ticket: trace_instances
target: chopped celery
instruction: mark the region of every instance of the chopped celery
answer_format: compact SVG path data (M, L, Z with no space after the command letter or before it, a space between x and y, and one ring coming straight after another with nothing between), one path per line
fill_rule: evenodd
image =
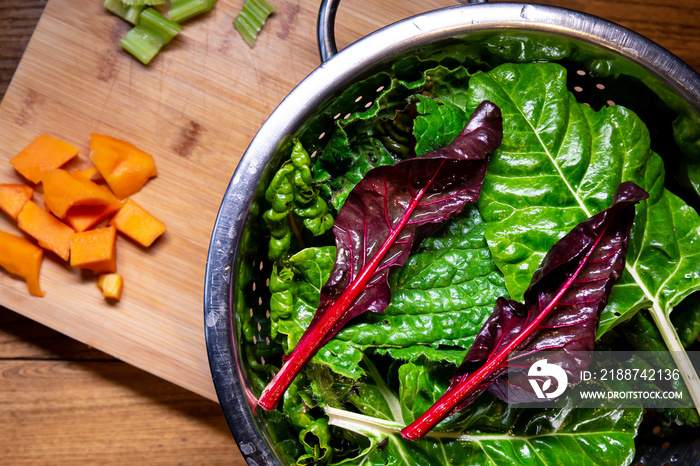
M234 26L251 48L255 45L256 39L258 34L268 17L276 8L265 0L245 0L240 12L234 21Z
M121 0L125 5L130 6L144 6L160 5L165 3L165 0Z
M121 0L105 0L103 4L104 8L119 17L134 25L138 24L138 19L140 14L145 7L144 5L127 5Z
M148 64L155 55L182 30L181 26L165 17L153 8L148 8L141 13L139 20L139 24L131 29L120 42L120 45L144 64Z
M170 9L168 12L168 16L175 22L179 23L193 17L211 10L214 6L217 0L172 0Z

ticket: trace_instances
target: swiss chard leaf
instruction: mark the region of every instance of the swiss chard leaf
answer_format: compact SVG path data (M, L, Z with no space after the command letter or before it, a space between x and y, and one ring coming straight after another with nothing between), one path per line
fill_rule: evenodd
M687 348L697 341L700 334L700 292L695 292L687 297L676 307L672 316L672 322L684 347Z
M362 353L370 349L379 354L387 354L398 360L413 361L422 358L459 364L483 324L490 314L498 297L506 294L502 276L494 266L484 236L485 224L474 206L469 206L463 213L447 222L439 231L422 241L411 255L405 265L391 274L389 280L392 292L391 303L381 314L369 313L357 318L342 330L321 349L311 361L326 365L339 375L356 379L364 373L358 362ZM335 247L306 248L290 257L284 268L275 270L271 279L271 318L273 337L280 333L286 335L283 346L287 350L294 347L309 324L320 300L320 290L330 274L335 258Z
M368 313L355 320L338 334L335 338L357 344L376 348L377 352L390 355L397 359L412 361L422 357L437 361L445 360L458 364L463 359L465 348L470 347L478 331L492 310L497 298L506 293L502 277L493 264L484 237L484 224L476 209L472 207L456 218L450 221L438 232L420 243L416 251L412 253L405 265L390 275L391 302L381 314Z
M419 158L409 159L388 167L379 167L370 171L349 195L332 228L336 238L336 261L328 281L322 289L319 307L311 323L276 375L260 396L259 405L265 409L273 409L301 367L351 319L367 311L380 312L388 305L391 293L387 278L391 269L403 265L407 259L416 236L432 230L478 198L486 167L486 156L497 147L502 137L501 116L498 108L485 101L474 111L463 131L450 145Z
M271 208L265 212L263 216L271 235L268 256L274 260L281 258L289 249L291 243L292 231L295 225L290 225L290 216L293 214L301 218L304 226L317 236L322 234L333 226L333 218L328 212L326 202L318 195L318 191L313 185L313 180L309 155L299 141L295 141L290 160L286 161L275 174L266 191L265 197Z
M389 152L382 143L375 138L366 137L359 137L350 143L344 128L338 128L319 158L315 166L314 176L318 187L330 201L336 212L340 211L347 197L356 184L360 181L369 170L378 166L395 164L396 160ZM342 173L332 177L331 172ZM341 169L338 165L343 165Z
M484 465L545 465L558 463L558 459L576 456L579 465L619 465L629 463L634 453L634 437L641 418L641 410L573 409L572 405L554 409L515 408L487 394L467 408L451 417L429 436L419 441L409 441L400 436L399 430L438 398L446 388L451 368L444 364L425 361L378 368L367 358L362 361L366 374L357 381L350 381L319 370L319 366L311 364L306 368L307 376L313 379L312 385L315 397L310 400L305 392L298 406L307 403L306 412L319 406L327 413L329 429L334 429L337 437L349 439L358 447L351 451L344 448L334 450L332 465L419 465L432 466L437 464ZM397 394L387 381L398 378L401 389Z
M372 167L391 164L416 154L421 155L450 143L464 127L467 117L464 112L467 100L467 83L470 76L462 66L452 69L441 66L435 66L434 62L409 58L394 65L397 77L392 79L381 73L360 83L348 90L334 106L334 128L314 165L314 180L319 190L338 212L341 208L349 192ZM422 107L415 119L406 99L417 99ZM360 110L345 114L339 109L351 106L350 101L359 103ZM442 107L439 112L432 112L438 106ZM408 98L419 90L415 97ZM419 128L412 128L415 122ZM446 127L440 123L450 123ZM437 121L444 117L445 121Z
M419 95L414 98L416 115L413 126L413 133L416 139L415 153L421 155L447 145L457 137L465 125L467 117L463 109L446 101L437 100L429 97Z
M434 403L446 387L434 374L441 369L433 364L418 364L406 363L398 369L402 389L398 397L384 390L390 400L377 406L400 405L401 411L390 411L386 408L378 415L361 414L331 407L324 408L329 418L329 425L362 435L369 440L369 446L342 464L428 466L437 464L484 465L540 465L559 464L561 459L576 456L578 465L628 464L634 454L634 437L642 415L641 409L582 409L571 406L544 410L515 408L490 396L484 396L468 408L447 420L443 430L437 430L419 441L408 441L400 435L399 430L427 405ZM385 386L376 370L367 382Z
M297 464L320 464L327 463L333 455L333 448L329 445L331 436L326 419L313 416L309 411L316 405L307 380L300 378L290 385L283 402L284 412L289 423L299 432L298 438L306 453L297 458Z
M286 261L284 266L274 265L270 282L271 300L270 314L271 328L271 335L274 339L280 334L287 336L282 341L283 349L287 352L296 345L311 321L318 306L321 288L327 280L335 260L335 246L307 248L293 255ZM330 366L333 371L346 377L357 378L364 373L358 364L362 357L361 346L350 344L338 339L334 339L321 348L314 357L315 362Z
M470 75L464 67L457 67L453 69L442 66L438 66L425 72L426 82L422 90L422 94L433 97L442 102L448 102L464 110L466 108L468 100L468 83Z
M417 420L402 431L402 435L409 439L421 438L441 420L455 410L470 403L486 390L505 401L538 401L530 388L524 368L529 368L542 350L559 350L551 357L568 374L569 384L580 381L580 371L588 366L591 361L573 354L590 352L594 346L599 314L606 304L611 288L619 278L624 267L630 231L635 215L635 204L647 197L647 193L633 183L627 182L618 187L612 206L578 225L549 250L526 292L524 304L510 299L500 298L492 315L482 328L444 395ZM522 352L525 356L514 356L513 352Z
M624 323L618 328L621 335L628 343L631 348L636 351L650 352L644 355L648 357L658 354L665 354L665 345L661 335L646 311L641 311L628 321ZM664 416L678 425L688 424L696 426L700 425L700 417L695 409L689 408L669 408L658 409ZM682 379L670 381L673 389L683 393L683 398L688 399L688 391ZM644 367L639 362L633 367ZM658 362L652 367L661 367ZM649 390L659 390L655 387L650 387ZM653 386L654 382L651 381L648 383Z
M566 86L566 70L557 64L502 65L488 73L475 74L470 80L471 106L487 98L501 107L504 115L504 141L492 158L478 206L487 224L487 238L496 263L504 274L508 290L514 299L521 299L534 271L548 249L574 225L605 207L609 202L617 185L623 181L633 181L649 193L649 199L637 207L637 219L633 228L625 271L611 293L608 305L601 316L599 335L645 308L649 309L669 349L674 355L694 399L700 406L700 390L695 373L669 320L669 316L674 307L692 292L700 289L700 275L696 267L700 259L700 216L682 200L664 189L664 169L662 159L650 149L650 137L647 128L635 114L620 106L606 107L597 112L577 102Z
M675 141L681 149L685 157L684 164L687 171L688 180L695 192L700 196L700 117L691 112L691 114L679 116L673 123Z

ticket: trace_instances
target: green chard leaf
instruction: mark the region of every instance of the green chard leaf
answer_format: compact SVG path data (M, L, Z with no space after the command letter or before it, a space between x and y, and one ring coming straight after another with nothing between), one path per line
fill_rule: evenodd
M286 161L275 174L264 196L271 207L263 215L271 235L268 254L270 259L276 260L284 256L289 250L293 233L300 238L301 234L293 216L301 218L305 227L316 236L321 235L333 226L333 217L329 214L326 202L320 197L314 184L311 172L311 162L308 154L299 141L295 141L290 160Z
M457 137L467 122L467 116L463 109L446 101L442 101L421 95L417 95L414 99L415 103L415 110L417 114L413 126L413 131L416 141L415 153L421 155L447 145Z
M558 64L503 64L490 72L476 74L470 81L470 106L474 107L485 98L502 108L504 121L504 141L492 155L478 207L487 224L486 236L496 264L504 274L507 288L514 299L520 299L541 259L555 242L579 222L604 209L620 182L633 181L650 194L649 200L639 203L630 241L625 272L613 289L607 306L601 316L599 335L645 308L650 310L669 350L681 358L684 350L668 318L674 307L693 291L700 289L700 273L697 265L700 261L700 216L681 199L664 189L664 169L662 159L650 149L650 137L647 128L635 114L621 106L607 107L595 112L589 107L578 103L566 87L566 70ZM692 387L697 387L697 377L687 358L676 360ZM700 390L691 388L692 397L700 402Z
M297 459L297 464L301 465L308 464L326 464L333 455L333 450L329 445L331 436L326 419L313 416L310 411L316 405L307 380L299 376L290 386L284 396L283 409L288 421L298 430L299 441L306 452Z
M448 222L442 230L430 237L423 240L402 268L390 276L392 295L390 304L381 314L368 313L361 316L339 333L335 338L364 347L380 347L380 352L410 360L423 356L441 360L457 361L463 357L481 327L492 311L496 300L499 296L507 294L501 274L495 269L484 238L484 223L475 208L469 206L462 215Z
M360 182L366 173L377 166L394 164L396 161L379 140L365 136L354 140L351 147L345 131L342 127L337 129L319 158L314 168L314 175L319 191L329 198L331 206L338 212L355 185ZM331 176L331 173L343 173L338 176Z
M698 340L700 333L700 292L695 292L683 300L675 309L671 317L672 322L680 338L683 345L686 349Z
M327 281L335 260L335 247L328 246L316 248L307 248L290 257L284 267L274 266L270 282L271 300L270 316L271 324L271 333L273 338L281 334L286 338L281 342L286 353L294 348L311 321L319 303L321 286ZM362 358L362 352L355 347L333 338L313 357L313 362L330 366L336 373L353 378L359 377L363 372L358 363Z
M647 352L651 355L663 352L658 354L665 354L665 344L662 337L647 311L640 311L628 321L619 326L619 331L632 349L636 351ZM700 425L700 417L697 411L691 408L664 408L659 410L663 416L672 421L677 425L691 425L696 426ZM679 379L671 382L673 389L683 393L684 398L688 398L688 392L683 380ZM636 367L643 367L644 361L640 361L633 366ZM660 367L658 362L652 367ZM694 321L692 326L697 327L697 325ZM651 386L650 391L656 388ZM697 300L693 304L697 305ZM698 317L696 313L694 317ZM653 385L651 381L649 385Z
M680 115L673 123L675 141L681 149L685 157L683 164L687 170L687 176L690 184L695 192L700 196L700 117L694 113L690 115Z
M464 111L468 103L468 82L471 76L463 65L455 68L450 68L443 66L438 66L425 72L426 82L421 92L423 95L430 96L445 102L448 102L460 108Z
M641 409L618 410L578 409L570 406L554 409L515 409L504 403L489 396L481 398L466 410L444 421L445 430L436 430L419 441L409 441L400 436L399 430L438 398L446 388L449 378L435 378L443 369L434 363L422 364L406 363L398 369L401 388L399 399L401 413L384 413L380 416L370 416L331 407L324 408L330 419L328 424L365 436L371 444L350 461L341 464L429 466L437 464L484 465L541 465L558 464L562 459L576 455L578 465L628 464L634 454L634 437L642 415Z
M342 94L325 114L319 117L312 127L332 119L335 129L326 136L326 141L314 166L314 180L319 190L335 210L339 211L352 188L373 168L382 165L394 164L400 159L422 154L446 145L463 129L467 116L464 110L467 102L466 85L470 76L462 66L452 69L436 65L434 61L423 61L415 57L410 57L393 65L397 78L391 78L387 73L380 73L357 83ZM410 102L417 104L415 123L410 110ZM315 146L316 142L303 138L304 145ZM348 108L355 110L345 113Z

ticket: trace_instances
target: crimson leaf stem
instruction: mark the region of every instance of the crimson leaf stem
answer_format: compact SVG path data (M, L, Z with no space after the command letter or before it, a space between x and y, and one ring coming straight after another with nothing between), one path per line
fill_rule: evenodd
M320 302L312 321L290 354L283 359L283 365L261 394L257 404L264 410L274 410L287 389L304 365L350 320L367 311L382 312L390 302L391 292L388 282L389 270L404 265L416 238L427 235L478 198L486 171L487 155L497 147L502 139L502 121L500 109L486 100L473 112L459 136L447 146L428 153L420 157L404 160L394 165L373 168L351 191L337 217L333 229L336 241L336 260L328 280L321 290Z
M578 266L575 272L567 279L562 287L537 317L530 322L513 340L496 352L488 362L441 396L435 404L415 421L400 432L402 436L410 440L415 440L422 437L450 413L460 403L478 389L482 382L496 374L498 370L506 361L509 355L533 333L550 314L578 276L605 233L605 227L592 247L586 252L585 257Z
M373 256L370 262L342 293L338 300L333 303L322 319L314 322L309 328L303 339L304 344L298 344L290 354L280 370L262 392L257 404L266 410L273 410L299 371L317 351L322 344L333 327L338 323L352 303L365 288L375 273L380 264L413 213L425 193L433 183L440 170L438 168L424 187L420 189L400 220L383 243L377 254ZM440 168L444 165L444 161L440 164Z

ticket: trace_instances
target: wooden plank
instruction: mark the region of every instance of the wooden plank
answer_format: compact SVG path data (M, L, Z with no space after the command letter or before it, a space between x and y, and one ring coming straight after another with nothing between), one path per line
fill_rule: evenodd
M0 435L7 440L0 448L3 464L101 464L129 462L139 464L245 464L236 446L217 403L140 370L11 311L0 308L0 420Z
M242 466L246 464L238 451L222 415L218 404L119 361L48 361L0 360L0 417L3 421L3 441L0 448L3 464L23 465L54 464L215 464Z
M45 1L39 0L1 0L0 5L0 42L2 46L0 57L0 96L4 96L22 55L36 26L38 19L45 8Z

